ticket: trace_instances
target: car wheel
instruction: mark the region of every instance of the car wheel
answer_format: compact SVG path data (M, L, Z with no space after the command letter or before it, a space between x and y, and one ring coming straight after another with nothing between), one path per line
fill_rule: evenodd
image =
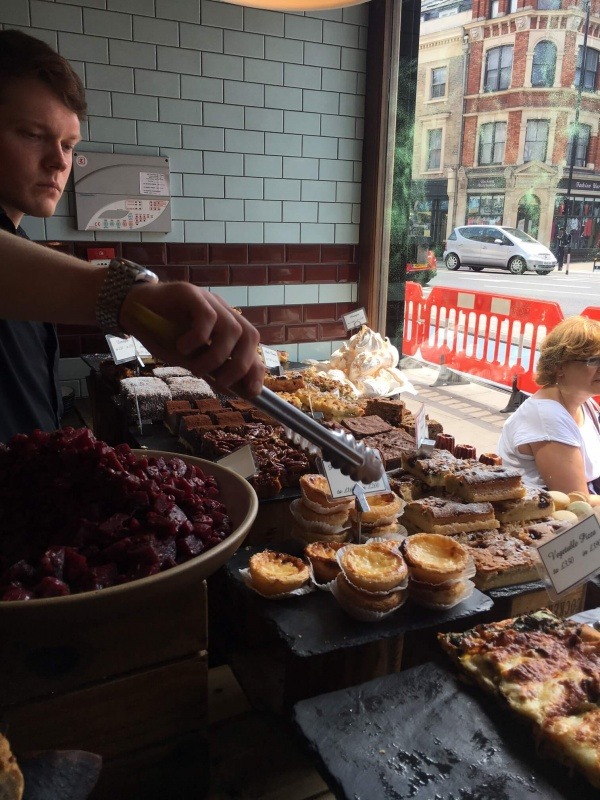
M527 269L527 265L524 259L520 256L516 256L510 260L509 265L509 269L512 274L516 275L520 275L524 273Z
M484 267L480 266L471 266L470 269L475 272L479 272L483 271Z
M460 259L455 253L451 253L446 256L445 263L448 270L454 271L459 269L461 264L460 263Z

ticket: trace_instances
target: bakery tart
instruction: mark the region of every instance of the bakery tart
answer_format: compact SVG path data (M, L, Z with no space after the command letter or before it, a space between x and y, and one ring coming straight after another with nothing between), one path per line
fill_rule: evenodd
M249 561L249 569L253 587L263 595L274 595L292 592L304 586L310 580L310 571L308 566L302 559L283 553L267 550L252 555Z
M347 509L349 510L354 504L354 497L349 498L347 497L336 499L331 496L329 484L326 477L320 474L307 473L300 476L299 483L303 501L305 506L311 510L321 514L335 513Z
M408 585L408 592L409 596L415 603L431 607L446 607L454 605L460 602L472 593L474 586L473 582L469 580L460 580L452 581L436 584L430 584L414 580L411 578Z
M351 545L341 551L338 557L346 578L356 587L366 592L387 592L399 587L405 582L408 572L405 561L399 552L383 544L374 542L362 545Z
M315 579L320 583L327 583L335 579L340 572L341 568L337 560L337 552L346 545L342 542L328 542L318 541L307 545L304 550L304 554L312 566Z
M362 524L370 525L373 524L386 524L395 521L404 509L407 502L392 492L385 492L380 494L371 494L367 496L367 501L369 506L369 510L361 513L360 520ZM353 521L358 519L358 512L354 506L350 512L350 517Z
M382 594L373 594L363 591L355 586L345 577L344 573L340 573L337 577L335 587L342 604L368 612L379 614L380 613L389 613L402 605L406 598L406 588L398 589Z
M458 579L463 576L469 564L469 553L467 548L450 537L442 534L417 533L405 539L402 544L401 551L407 563L411 578L429 584L436 584Z

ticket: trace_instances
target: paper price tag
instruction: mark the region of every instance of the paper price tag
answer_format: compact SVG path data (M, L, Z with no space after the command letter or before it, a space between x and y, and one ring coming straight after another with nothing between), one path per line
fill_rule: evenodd
M138 359L139 356L147 357L151 357L151 353L136 339L130 336L125 338L110 335L106 335L106 340L109 346L110 352L115 364L119 364Z
M390 491L387 475L383 472L380 479L369 484L355 481L346 475L326 461L322 461L322 472L327 479L332 497L335 499L354 495L354 488L358 482L365 494L376 494Z
M420 447L422 441L428 438L428 427L426 417L425 407L423 403L418 412L415 413L415 442L417 449Z
M550 583L556 594L561 594L593 576L600 571L600 526L597 518L593 514L562 533L557 535L550 541L540 546L537 551L548 576Z
M245 446L227 455L217 461L219 465L227 467L242 477L246 478L254 474L257 470L250 446Z
M277 370L278 374L282 374L282 369L278 354L276 350L262 345L260 345L265 368L269 371L273 371Z
M346 331L352 330L358 328L367 323L366 313L364 308L360 308L341 316L344 327Z

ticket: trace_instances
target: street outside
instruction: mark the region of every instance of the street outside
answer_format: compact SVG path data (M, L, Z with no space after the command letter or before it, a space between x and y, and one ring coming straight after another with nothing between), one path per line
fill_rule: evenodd
M555 270L545 277L531 272L515 276L504 270L489 268L482 272L476 273L465 267L454 272L447 270L442 259L437 259L437 274L422 291L427 297L432 287L444 286L472 291L477 290L484 292L549 301L558 303L565 317L577 314L589 306L600 306L600 270L593 272L593 262L579 262L570 264L568 275L565 264L562 272ZM600 267L600 260L596 265Z

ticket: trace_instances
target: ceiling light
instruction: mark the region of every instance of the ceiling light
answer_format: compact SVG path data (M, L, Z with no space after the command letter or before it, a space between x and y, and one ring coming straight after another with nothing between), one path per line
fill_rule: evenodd
M245 6L283 12L294 12L324 10L334 9L356 5L368 2L368 0L221 0L219 1Z

